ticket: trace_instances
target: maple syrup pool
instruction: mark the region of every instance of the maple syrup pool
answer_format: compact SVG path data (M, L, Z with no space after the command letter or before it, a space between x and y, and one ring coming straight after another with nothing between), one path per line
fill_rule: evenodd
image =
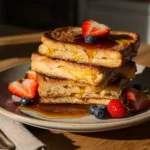
M36 105L26 106L19 106L20 111L29 111L37 113L38 115L46 118L79 118L90 115L90 113L88 111L89 106L84 105L66 104L61 104L63 105L59 104L34 104Z

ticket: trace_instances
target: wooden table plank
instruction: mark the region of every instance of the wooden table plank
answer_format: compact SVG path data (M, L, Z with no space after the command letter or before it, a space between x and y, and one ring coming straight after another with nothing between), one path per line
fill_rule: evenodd
M0 46L9 45L19 44L32 43L39 42L41 37L42 33L33 33L35 34L30 34L16 35L1 37L0 38Z

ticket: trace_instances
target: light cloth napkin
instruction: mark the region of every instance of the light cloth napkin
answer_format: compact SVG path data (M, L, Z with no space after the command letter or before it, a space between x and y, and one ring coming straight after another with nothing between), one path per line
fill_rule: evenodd
M16 146L16 150L47 150L47 148L44 143L43 143L34 136L24 125L5 116L0 114L0 128L4 133L14 144Z

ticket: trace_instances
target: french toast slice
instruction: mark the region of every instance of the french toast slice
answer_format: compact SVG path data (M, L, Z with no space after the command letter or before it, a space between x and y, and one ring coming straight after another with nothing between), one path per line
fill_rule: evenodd
M99 38L96 42L92 44L88 44L84 42L84 39L82 35L82 29L79 27L72 27L68 27L58 28L52 31L48 31L43 34L41 38L42 43L39 47L38 51L40 54L48 56L48 57L71 61L81 63L99 66L102 66L110 68L116 68L129 61L134 57L137 55L138 47L139 49L140 41L139 36L135 33L131 32L119 31L111 31L109 36L106 38Z
M99 84L105 80L112 79L110 80L115 80L116 78L116 76L121 76L121 78L127 78L132 79L134 76L136 71L136 67L134 62L130 62L118 68L113 69L88 65L79 64L61 60L48 58L48 57L40 55L40 54L33 53L31 59L31 68L32 70L44 75L51 76L49 77L54 77L71 80L81 83L89 84L90 85L94 85L94 86Z
M108 105L108 104L110 100L110 99L99 98L99 99L90 98L88 99L84 99L73 97L58 97L54 98L46 97L40 97L39 102L39 103L44 104L77 104L92 105Z
M81 64L74 63L66 61L56 59L52 59L45 56L40 55L35 53L33 53L31 59L32 60L31 64L31 68L32 70L37 72L48 76L71 80L77 81L81 83L86 83L92 85L96 85L103 81L105 74L104 68L100 67L89 66Z
M119 81L109 85L108 84L109 81L105 81L97 86L91 86L86 84L75 82L70 80L56 79L50 78L48 77L37 73L38 89L38 93L40 97L67 97L69 96L79 98L100 98L111 99L114 97L118 97L120 90L121 89L125 88L129 83L129 81L128 79L124 79L120 80Z

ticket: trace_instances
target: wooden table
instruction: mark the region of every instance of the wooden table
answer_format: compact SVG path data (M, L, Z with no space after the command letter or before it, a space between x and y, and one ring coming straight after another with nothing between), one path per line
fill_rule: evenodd
M89 150L149 150L150 148L150 121L136 126L124 129L117 130L104 132L90 133L83 133L81 134L64 132L52 131L45 130L28 126L26 126L34 135L42 141L52 150L72 150L76 149ZM33 43L35 42L39 42L41 34L42 33L38 33L36 34L21 35L4 37L0 38L0 46L2 46L2 48L0 48L0 56L2 53L2 49L6 46L10 45L9 49L15 45L16 47L21 45L22 43L24 48L24 44L29 42ZM0 62L0 70L3 70L15 65L19 63L25 62L30 60L30 58L28 57L15 57L15 53L11 58L7 59L6 59L8 55L9 51L5 49L5 54L3 51L3 55L5 55L5 59L1 59ZM136 63L148 66L150 67L150 46L146 44L141 44L138 55L135 59ZM22 49L22 53L25 53L26 51Z

